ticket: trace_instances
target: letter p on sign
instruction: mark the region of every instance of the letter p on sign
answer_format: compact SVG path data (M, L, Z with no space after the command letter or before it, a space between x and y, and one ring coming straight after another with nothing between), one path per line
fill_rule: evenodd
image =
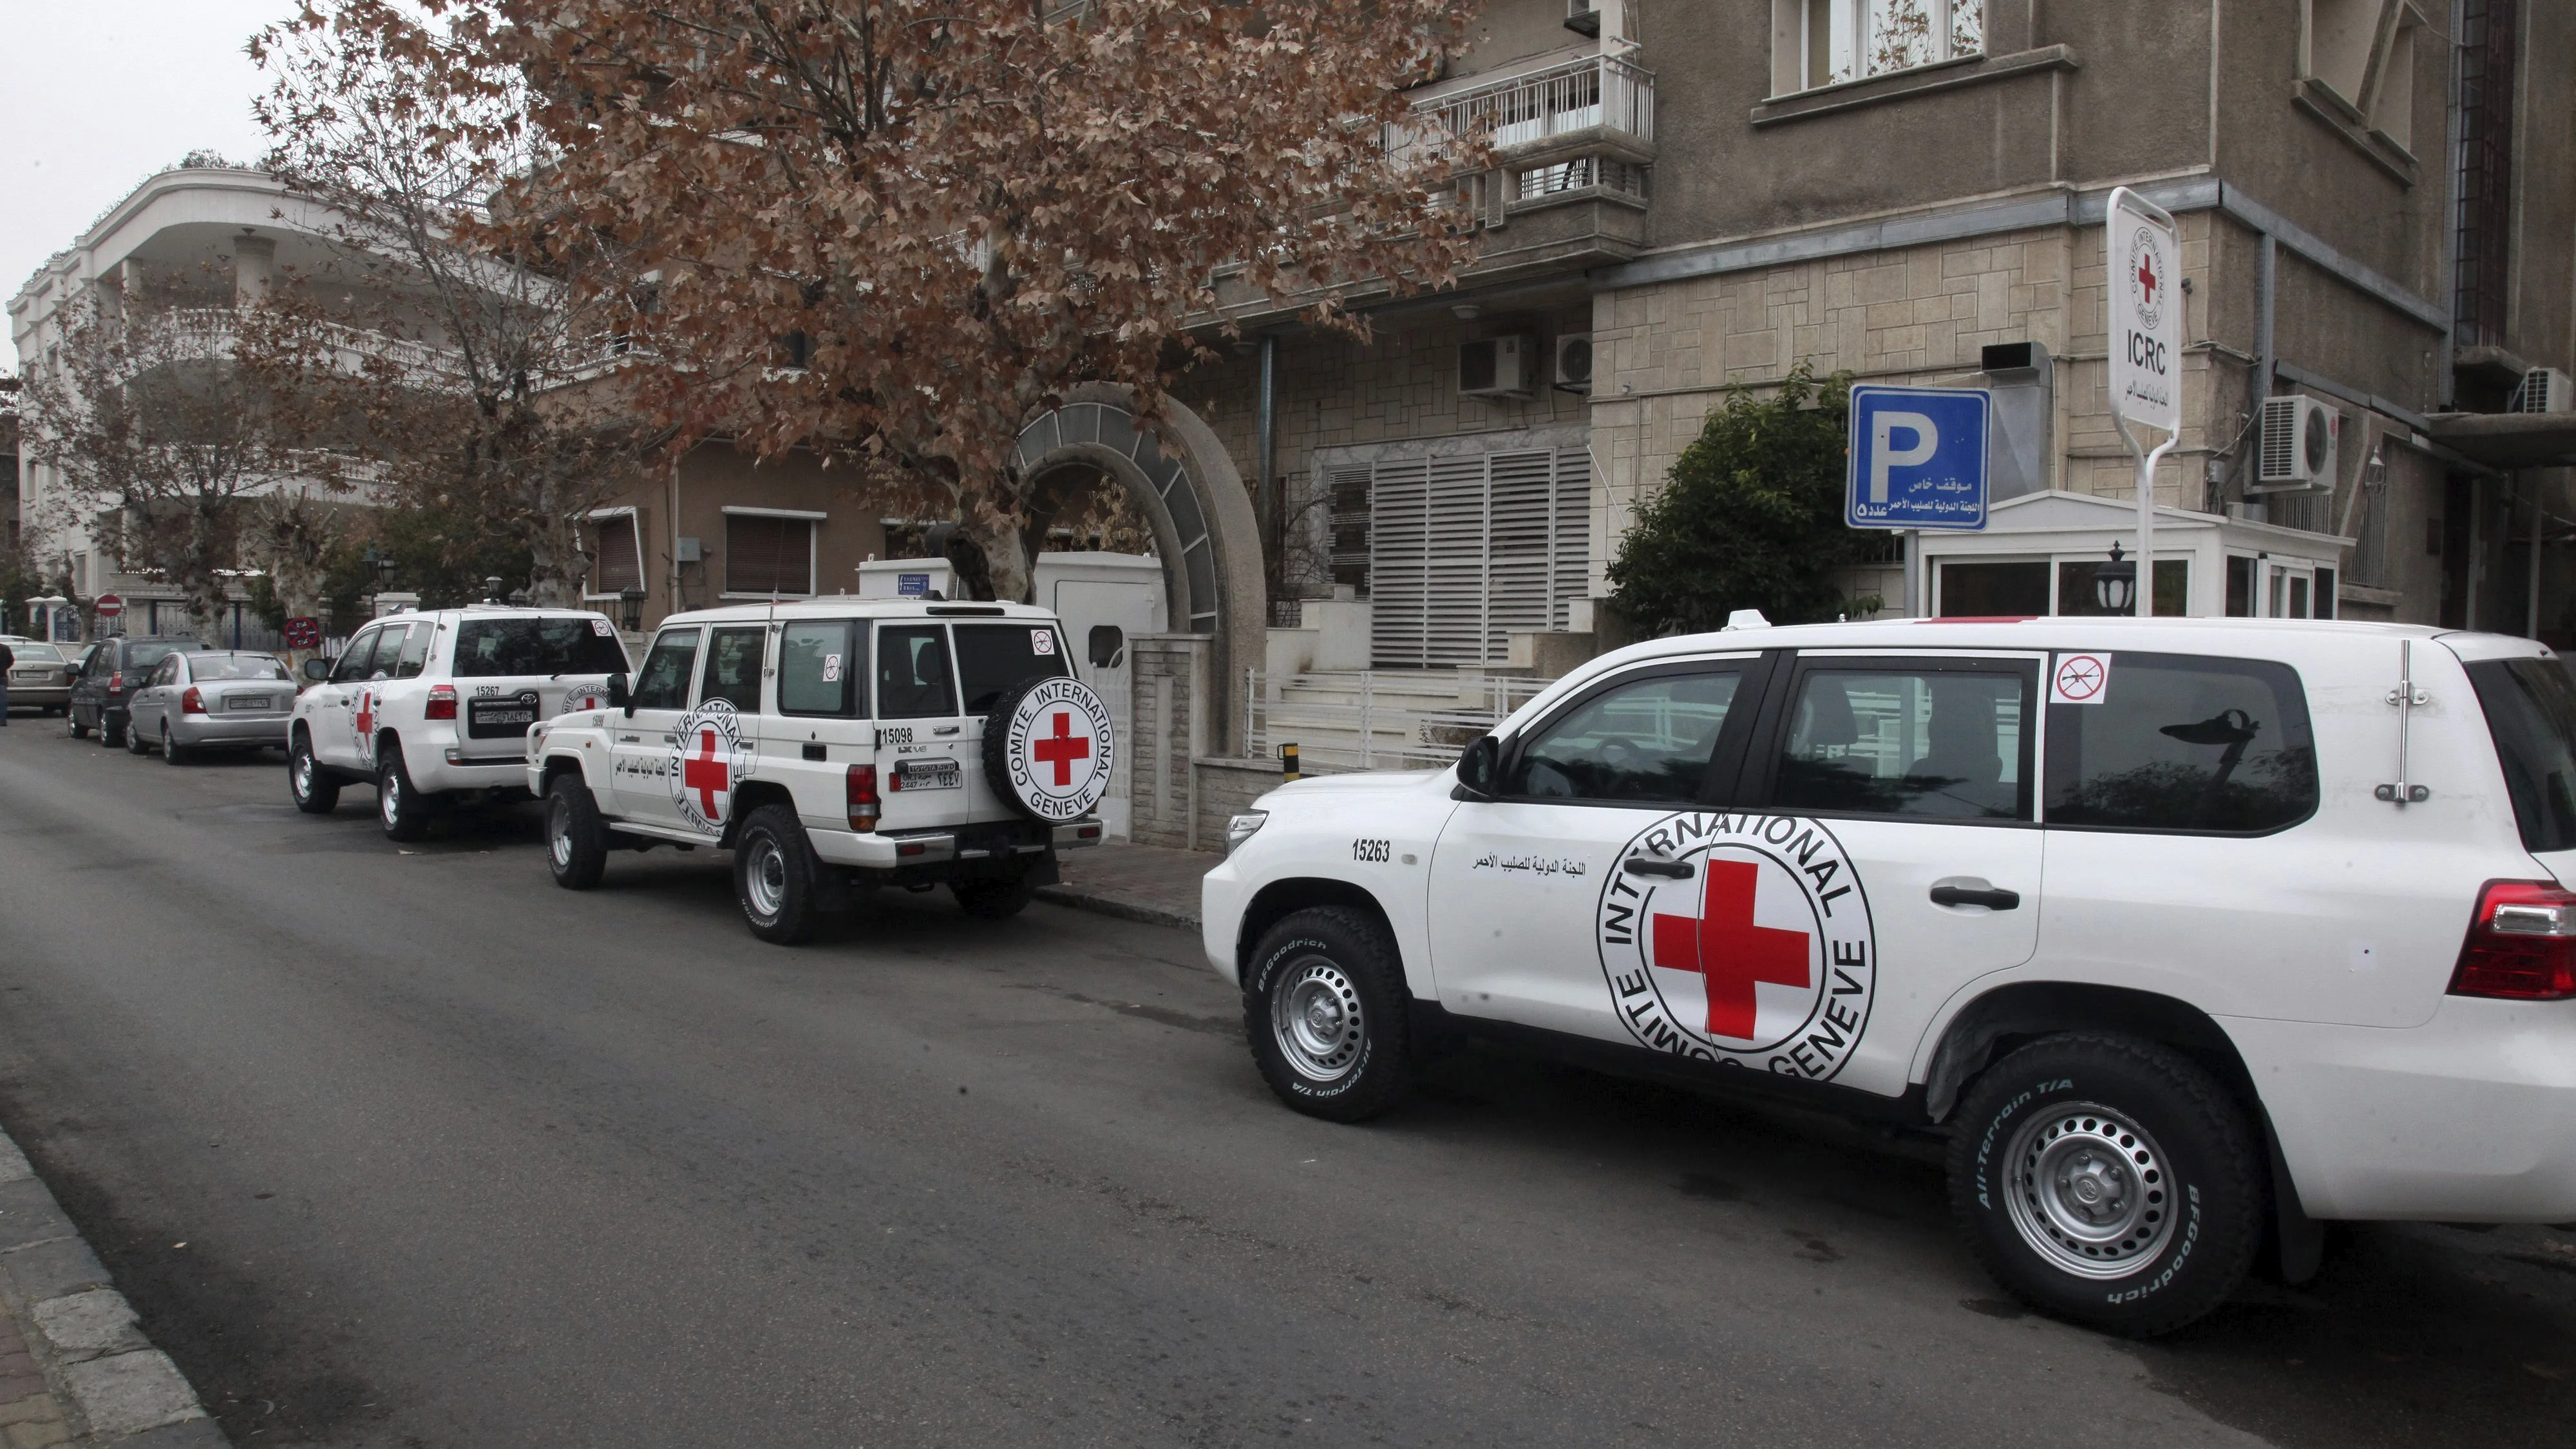
M1872 417L1873 444L1869 480L1869 498L1872 503L1885 504L1888 500L1889 476L1891 468L1918 466L1930 460L1938 450L1938 434L1932 419L1922 413L1899 411L1880 411ZM1910 431L1913 441L1902 449L1893 446L1894 434Z

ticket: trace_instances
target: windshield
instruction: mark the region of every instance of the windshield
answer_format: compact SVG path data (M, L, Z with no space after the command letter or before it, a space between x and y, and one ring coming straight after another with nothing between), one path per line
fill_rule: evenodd
M2557 658L2526 658L2472 663L2466 666L2490 726L2524 845L2534 853L2576 849L2576 681Z
M468 618L459 625L453 673L458 678L572 674L606 674L626 672L630 666L621 646L603 620L579 617Z
M274 680L288 678L285 668L271 656L219 654L198 656L192 660L189 670L192 678L199 682L230 680Z

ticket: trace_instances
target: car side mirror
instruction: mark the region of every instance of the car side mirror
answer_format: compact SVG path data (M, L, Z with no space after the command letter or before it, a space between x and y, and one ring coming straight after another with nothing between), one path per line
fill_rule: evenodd
M610 707L620 709L630 718L633 713L632 697L628 677L624 672L611 673L606 679L604 687L606 699Z
M303 679L311 683L327 682L336 661L327 657L315 657L307 660L300 666L300 672Z
M1493 799L1499 772L1499 745L1489 733L1470 743L1461 754L1457 768L1459 785L1455 793L1458 798L1488 800Z

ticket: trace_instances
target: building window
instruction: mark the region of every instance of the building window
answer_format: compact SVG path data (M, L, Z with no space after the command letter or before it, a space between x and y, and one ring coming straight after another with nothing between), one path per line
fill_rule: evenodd
M1799 0L1800 75L1803 87L1812 88L1876 76L1982 53L1984 49L1983 0Z
M586 594L593 598L614 597L628 590L642 590L645 586L638 520L633 510L594 513L590 520L592 568Z
M724 593L729 596L770 597L808 597L814 593L815 518L807 515L727 511L724 565Z
M2416 54L2420 17L2410 0L2306 0L2302 75L2330 89L2350 110L2352 117L2411 154ZM2467 0L2473 13L2478 0Z
M1590 474L1586 449L1540 447L1384 460L1372 466L1368 494L1366 596L1372 600L1372 653L1379 667L1417 669L1504 662L1511 633L1567 629L1573 602L1585 595L1589 554Z

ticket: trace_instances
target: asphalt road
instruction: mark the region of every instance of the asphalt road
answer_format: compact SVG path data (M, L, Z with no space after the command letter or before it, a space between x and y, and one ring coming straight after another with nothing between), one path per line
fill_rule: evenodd
M465 823L416 848L385 843L358 788L328 820L296 815L276 755L176 768L103 750L22 713L0 737L0 1114L239 1445L437 1446L1327 1444L2546 1444L2576 1434L2576 1233L2356 1228L2309 1289L2258 1287L2190 1333L2141 1347L2017 1312L1956 1247L1924 1147L1480 1051L1442 1062L1412 1105L1365 1129L1311 1122L1274 1103L1244 1053L1236 1005L1183 933L1038 906L1009 924L971 922L942 895L881 897L812 948L762 947L738 924L720 855L614 857L606 888L575 896L548 884L526 811Z

